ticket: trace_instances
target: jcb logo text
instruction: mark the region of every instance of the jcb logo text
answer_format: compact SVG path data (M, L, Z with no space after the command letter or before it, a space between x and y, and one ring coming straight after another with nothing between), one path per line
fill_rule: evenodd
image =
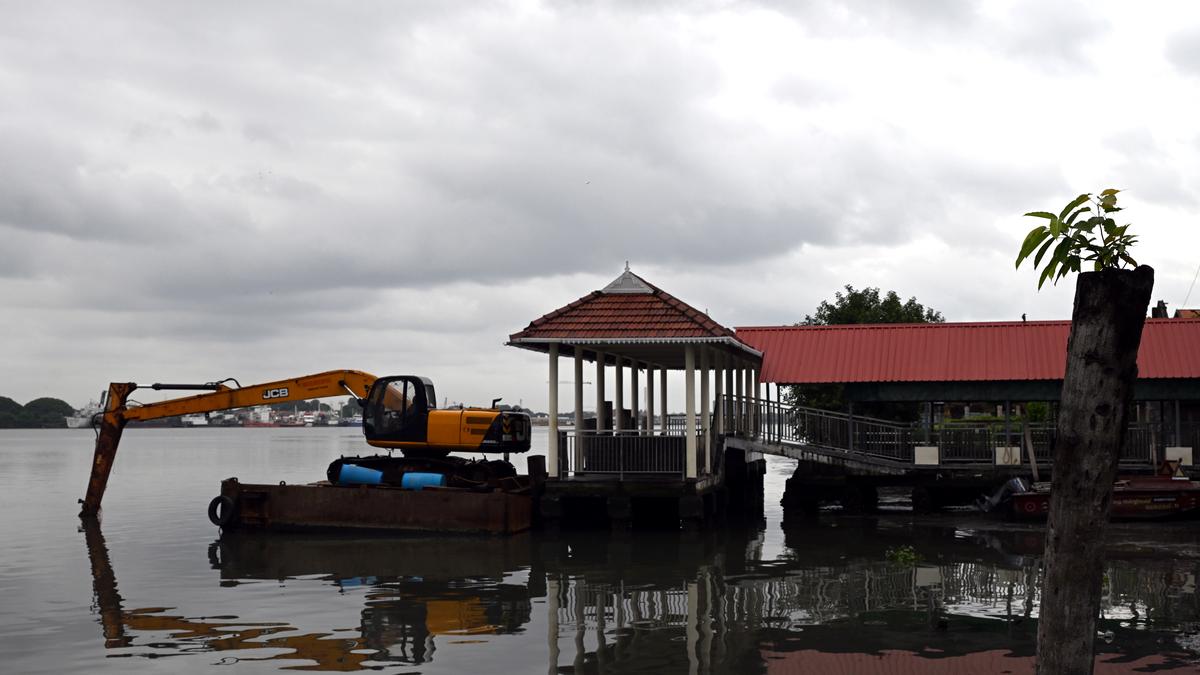
M271 389L264 390L263 395L264 400L287 397L289 394L288 388L277 388Z

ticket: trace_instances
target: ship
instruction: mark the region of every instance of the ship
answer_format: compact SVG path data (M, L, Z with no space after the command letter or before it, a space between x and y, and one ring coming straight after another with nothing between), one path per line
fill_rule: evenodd
M90 400L87 406L74 411L73 415L63 417L68 428L76 429L85 428L91 428L93 417L102 412L107 393L102 391L99 403L95 400Z

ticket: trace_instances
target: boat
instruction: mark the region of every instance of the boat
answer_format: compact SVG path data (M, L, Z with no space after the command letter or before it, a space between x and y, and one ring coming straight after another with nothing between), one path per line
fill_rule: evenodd
M1153 520L1173 518L1192 518L1200 516L1200 481L1194 481L1182 474L1178 460L1165 460L1156 475L1129 476L1121 477L1114 484L1109 516L1113 520ZM1011 513L1015 518L1033 520L1044 519L1048 516L1050 500L1050 484L1040 483L1019 491L1015 491L1010 495Z
M102 392L99 402L95 400L90 400L87 406L74 411L73 415L63 417L68 428L76 429L85 428L91 428L94 416L102 412L107 392Z

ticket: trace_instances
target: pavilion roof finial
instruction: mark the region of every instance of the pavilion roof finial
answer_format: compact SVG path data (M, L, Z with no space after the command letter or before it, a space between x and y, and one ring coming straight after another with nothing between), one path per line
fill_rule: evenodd
M624 272L613 281L602 289L601 292L607 294L650 294L654 293L654 288L649 285L630 270L629 263L630 262L626 261Z

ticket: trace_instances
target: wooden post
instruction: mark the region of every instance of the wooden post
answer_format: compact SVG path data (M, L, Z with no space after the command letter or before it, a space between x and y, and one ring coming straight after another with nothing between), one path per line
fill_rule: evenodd
M641 428L639 409L639 372L640 366L639 362L635 360L631 360L630 381L630 398L631 420L631 429L636 431Z
M1031 467L1031 471L1034 482L1040 482L1040 478L1036 455L1028 420L1026 419L1023 424L1023 437L1024 443Z
M1037 674L1069 675L1093 673L1095 624L1099 609L1103 571L1103 550L1109 508L1137 372L1136 360L1155 272L1143 265L1133 270L1106 270L1078 275L1058 424L1044 562L1041 614L1038 624Z

